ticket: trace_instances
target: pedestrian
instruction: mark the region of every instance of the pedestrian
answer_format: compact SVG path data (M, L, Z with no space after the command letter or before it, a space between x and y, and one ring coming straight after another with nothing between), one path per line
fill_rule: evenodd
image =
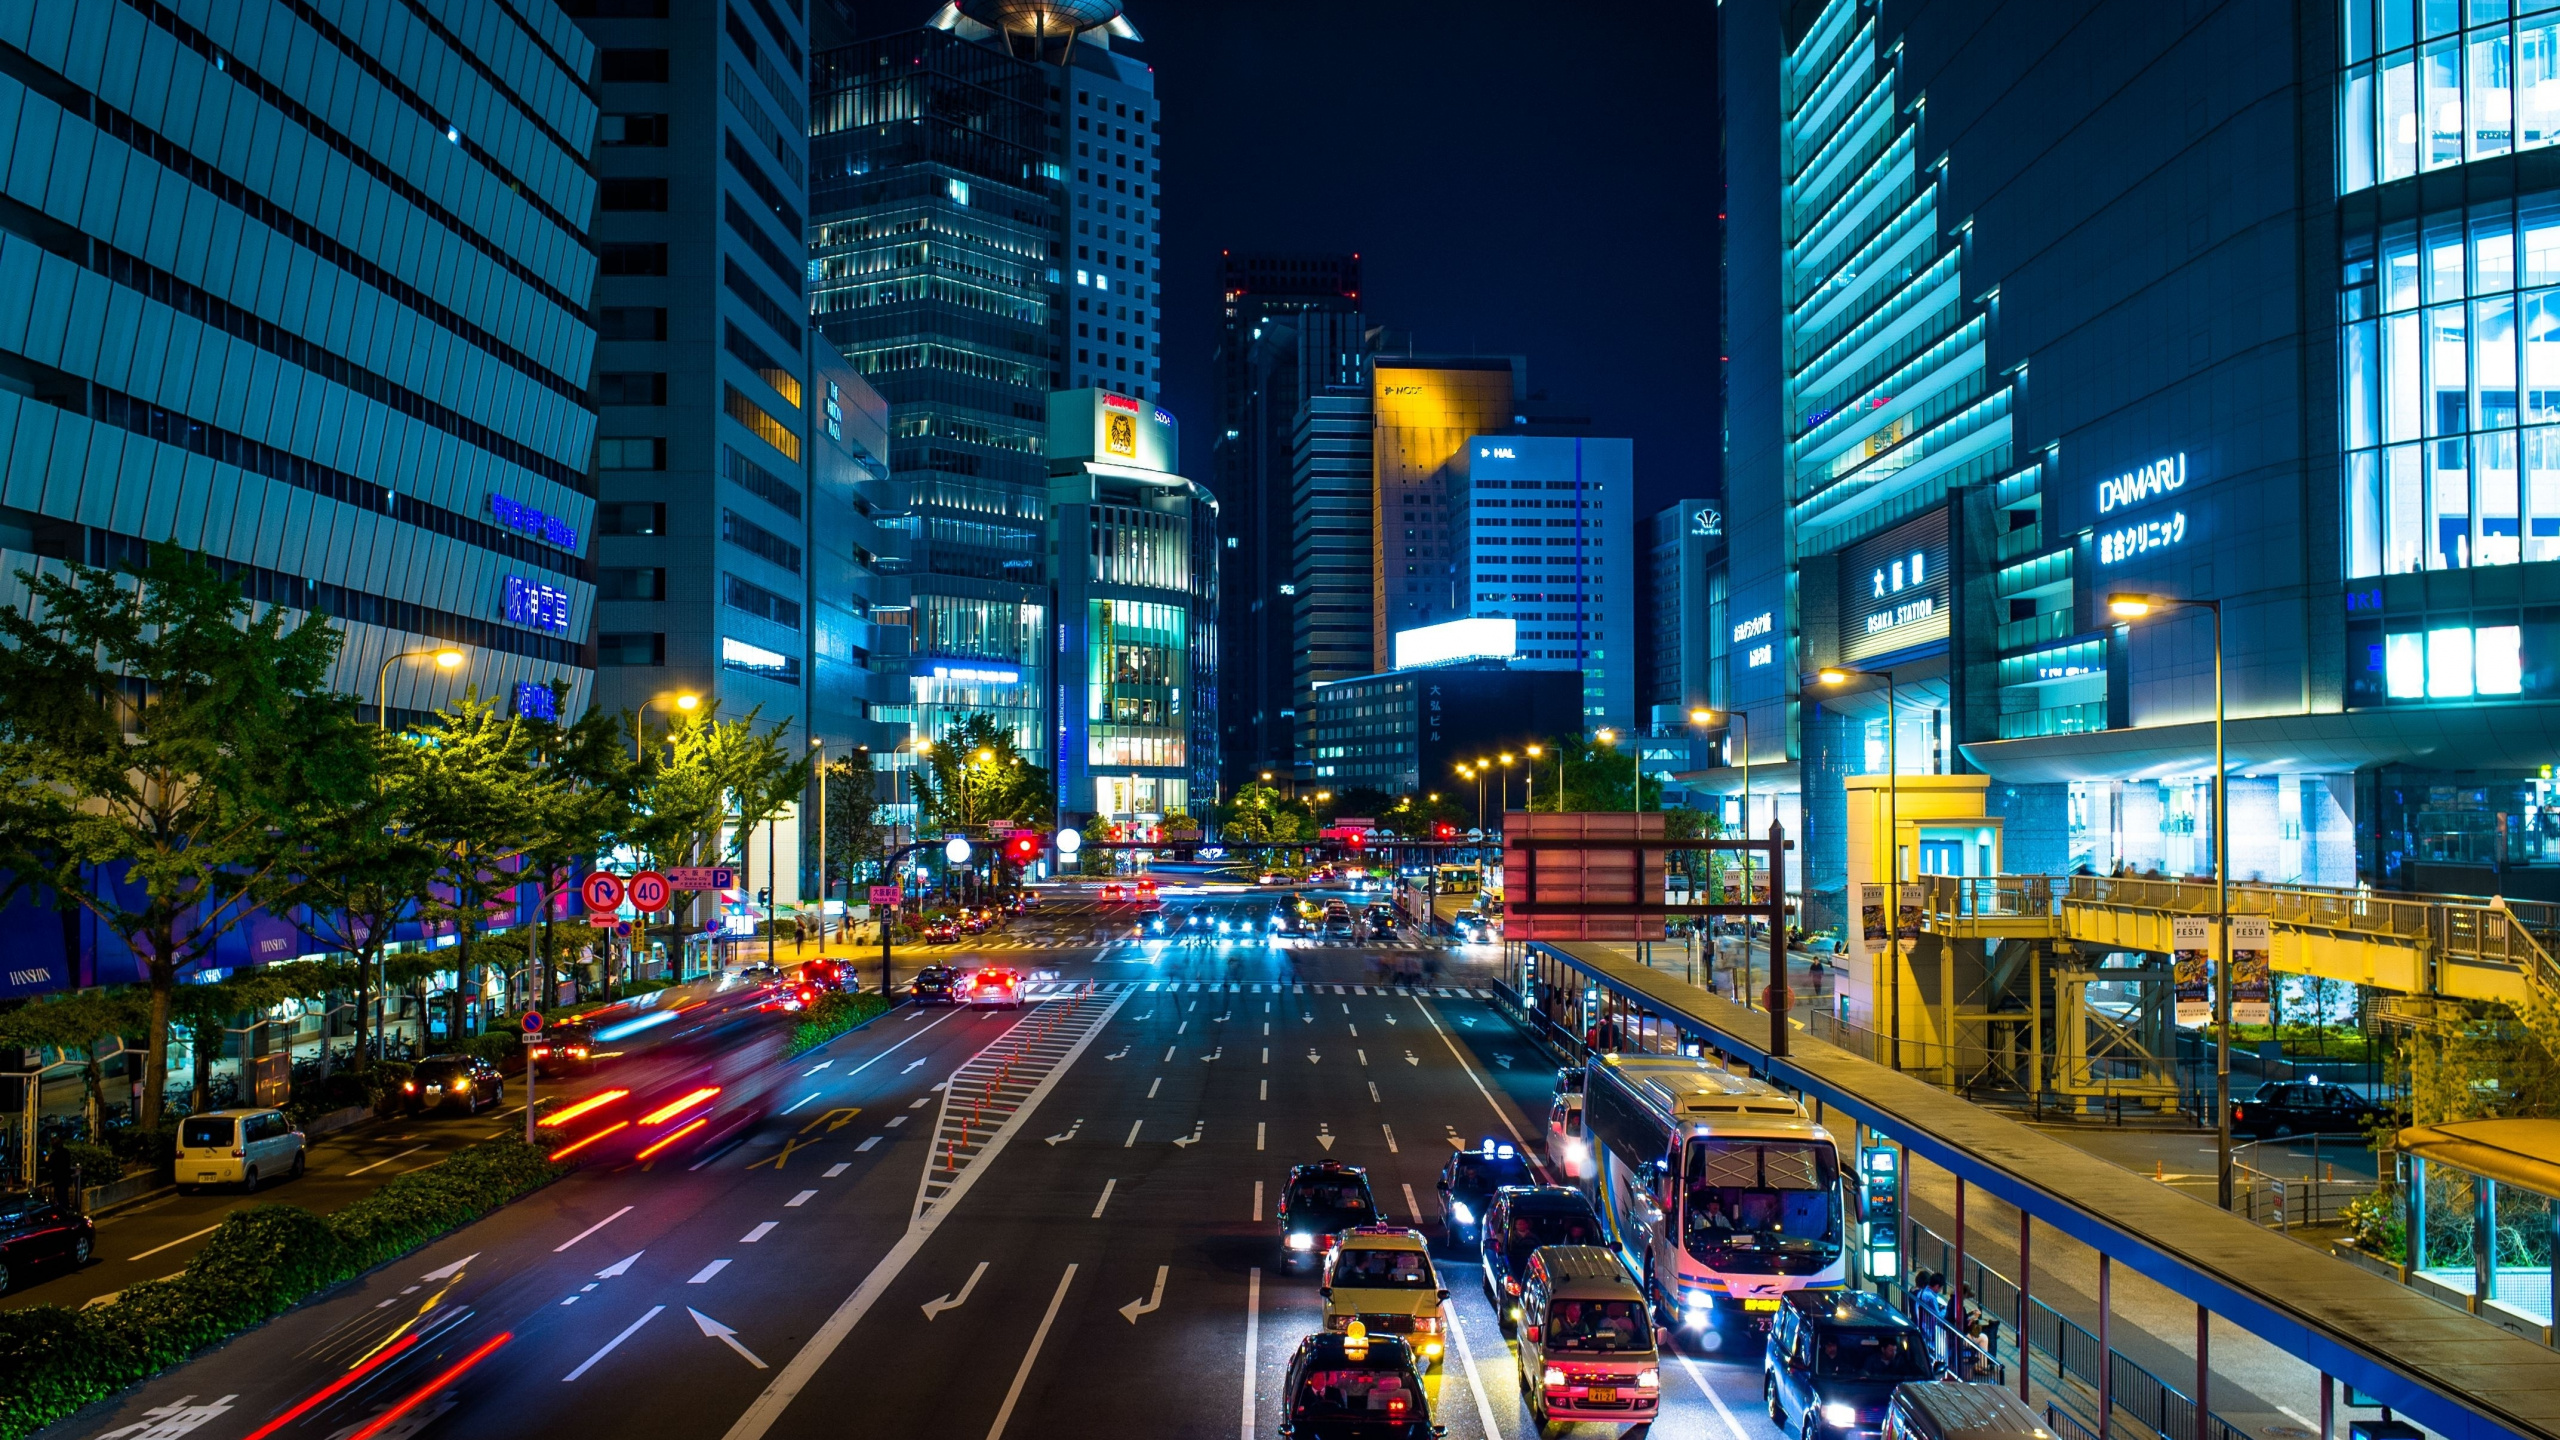
M1950 1347L1946 1334L1949 1321L1946 1276L1936 1272L1928 1272L1915 1299L1915 1319L1921 1326L1925 1340L1932 1354L1939 1358L1941 1365L1947 1364Z

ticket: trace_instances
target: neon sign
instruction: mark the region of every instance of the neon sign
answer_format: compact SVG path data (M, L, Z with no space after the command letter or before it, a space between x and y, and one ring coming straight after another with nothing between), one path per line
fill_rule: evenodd
M2166 518L2126 526L2099 534L2096 538L2099 564L2112 565L2148 552L2180 544L2187 537L2188 521L2181 510Z
M571 598L567 592L552 586L509 575L504 582L504 616L510 623L562 633L569 629Z
M2187 457L2181 452L2154 460L2122 475L2099 482L2097 489L2098 507L2102 514L2154 499L2164 498L2182 488L2187 481Z
M1737 624L1732 629L1731 638L1734 643L1738 644L1754 637L1771 633L1774 627L1773 612L1763 612L1758 615Z
M488 507L494 519L502 526L537 538L556 547L574 552L578 545L576 529L561 519L493 493L488 498Z

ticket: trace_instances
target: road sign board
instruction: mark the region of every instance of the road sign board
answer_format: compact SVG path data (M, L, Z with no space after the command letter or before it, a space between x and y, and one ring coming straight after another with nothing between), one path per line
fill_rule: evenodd
M527 1035L539 1034L544 1024L544 1017L537 1011L528 1010L521 1018L521 1027Z
M903 890L901 885L874 885L869 887L869 903L895 905L902 903Z
M633 875L628 882L627 891L633 907L645 914L665 909L671 898L672 889L667 878L657 872L644 870Z
M588 923L591 927L609 929L616 927L620 923L614 914L608 912L599 914L591 914L588 918Z
M673 889L692 891L725 890L736 888L736 870L730 866L701 866L697 867L671 867L665 876Z
M581 894L589 910L595 913L609 913L619 908L624 896L625 885L621 877L608 872L596 871L587 875L581 885Z

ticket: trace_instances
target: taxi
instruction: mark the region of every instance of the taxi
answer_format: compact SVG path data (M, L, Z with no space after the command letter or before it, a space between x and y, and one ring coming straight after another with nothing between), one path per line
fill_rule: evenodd
M1417 1230L1395 1225L1363 1225L1345 1231L1327 1257L1321 1290L1328 1332L1348 1332L1356 1323L1372 1336L1393 1336L1408 1340L1419 1362L1427 1368L1443 1355L1441 1308L1450 1293L1441 1287L1424 1237Z
M1327 1332L1304 1337L1289 1363L1279 1434L1289 1440L1435 1440L1447 1432L1432 1422L1428 1399L1409 1344L1395 1336L1372 1336L1356 1321L1340 1333Z

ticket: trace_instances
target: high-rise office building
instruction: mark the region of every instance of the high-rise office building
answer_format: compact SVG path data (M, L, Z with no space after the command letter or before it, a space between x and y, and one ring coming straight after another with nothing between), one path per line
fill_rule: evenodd
M1465 615L1451 489L1472 435L1502 432L1524 422L1525 362L1517 357L1422 358L1378 355L1371 365L1373 428L1371 672L1392 666L1392 633Z
M23 607L25 568L142 565L154 541L206 555L256 600L331 617L345 638L328 683L411 719L473 688L543 714L563 681L570 715L592 701L593 412L591 402L593 47L553 9L536 10L511 64L493 67L405 8L367 15L363 39L312 7L245 0L201 21L94 0L69 0L0 20L0 155L0 455L0 602ZM9 960L0 993L131 978L132 957L83 919L80 939ZM207 963L221 968L293 955L302 942L281 920L233 931ZM450 671L424 661L445 646L466 657Z
M1468 617L1512 619L1517 623L1515 666L1578 672L1583 730L1636 728L1638 618L1634 608L1633 443L1627 439L1492 433L1467 436L1449 467L1448 499L1460 604Z
M1213 363L1218 427L1211 441L1211 486L1221 501L1222 631L1228 660L1220 687L1220 734L1226 766L1237 779L1289 765L1293 740L1291 605L1282 587L1292 582L1294 433L1302 402L1327 386L1356 386L1363 378L1365 343L1359 296L1359 256L1227 252L1221 262L1222 327Z
M1639 566L1635 572L1639 695L1648 728L1657 731L1687 724L1687 711L1697 707L1723 708L1727 700L1712 664L1719 652L1712 643L1722 609L1723 519L1720 500L1679 500L1647 517L1641 528Z
M1311 778L1310 729L1316 690L1321 684L1376 672L1373 636L1374 428L1371 396L1366 383L1325 387L1303 399L1291 426L1291 577L1277 587L1290 615L1290 702L1291 770L1300 780Z

